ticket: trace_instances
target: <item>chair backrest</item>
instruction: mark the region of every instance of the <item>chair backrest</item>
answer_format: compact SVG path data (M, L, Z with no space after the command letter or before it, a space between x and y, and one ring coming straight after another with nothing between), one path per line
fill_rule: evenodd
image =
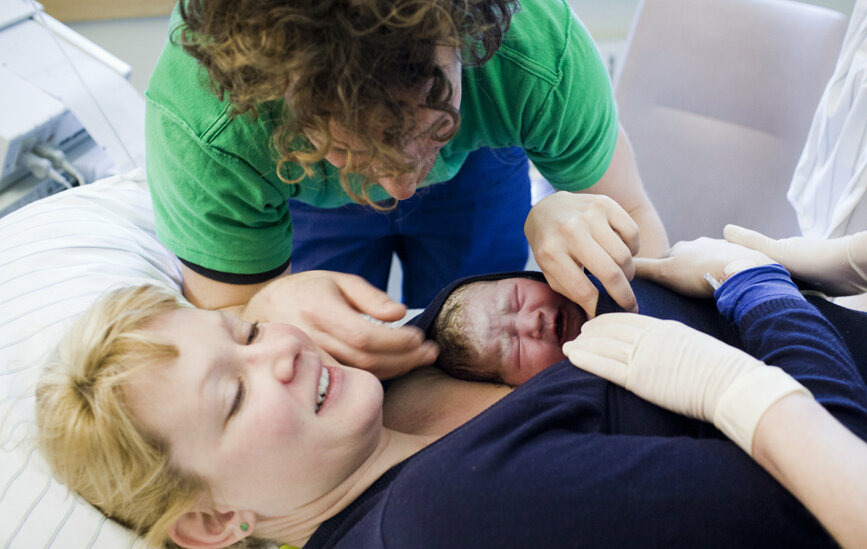
M737 223L780 237L799 233L796 217L785 196L821 93L833 70L846 28L846 18L841 13L788 0L641 0L615 86L621 121L631 140L643 181L673 241L701 236L720 236L724 223Z

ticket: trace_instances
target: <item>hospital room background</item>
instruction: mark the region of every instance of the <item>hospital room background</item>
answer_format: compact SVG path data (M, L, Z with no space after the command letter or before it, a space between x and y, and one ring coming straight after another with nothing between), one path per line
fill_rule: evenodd
M171 1L0 0L0 535L3 548L62 547L143 547L134 536L64 490L49 474L28 442L33 422L33 390L39 364L68 321L109 287L150 281L180 290L179 262L156 240L143 168L143 94L167 34ZM738 223L777 237L801 234L826 238L867 229L862 140L845 140L848 132L863 132L867 105L862 105L867 0L567 0L595 40L610 72L621 120L631 139L643 181L665 224L671 242L706 235L720 238L724 223ZM532 174L534 200L551 191L539 174ZM399 265L395 262L388 293L399 299ZM97 180L97 184L65 193L61 190ZM854 117L862 122L855 129L846 125Z
M633 43L632 62L621 75L630 30L635 30L640 0L568 0L597 43L615 84L625 83L617 92L622 118L632 140L644 182L665 223L672 241L705 235L720 236L720 221L748 223L758 217L759 228L779 237L799 232L795 209L780 197L786 192L818 98L832 70L854 0L776 0L772 2L739 1L715 15L712 0L693 2L649 2L643 21L646 31ZM44 12L80 37L79 46L99 50L132 85L121 93L114 83L91 87L80 94L120 94L90 116L87 125L99 125L110 135L125 127L127 134L134 134L139 126L127 123L128 111L142 108L137 97L122 98L135 92L143 94L166 37L172 1L111 3L85 0L55 0L44 3ZM23 120L12 128L0 128L0 159L7 164L16 162L2 145L28 124L25 93L13 90L15 76L7 71L0 80L0 97L6 98L2 107ZM21 169L10 178L5 171L0 182L0 215L61 187L51 183L35 192L15 191L9 181L24 174ZM730 33L734 25L737 32L700 51L688 45L698 34ZM683 205L704 201L708 189L729 189L716 195L716 216ZM11 26L9 13L34 4L29 0L2 0L4 26ZM389 295L400 298L401 268L395 257L389 279ZM102 162L91 161L89 180L118 168ZM534 202L552 191L534 170ZM818 6L831 11L817 12L787 9L786 4ZM53 43L46 37L44 46L52 58L66 42ZM778 44L763 51L751 42L764 39ZM752 207L743 208L742 189L750 189ZM8 57L16 57L11 46L0 58L9 67ZM64 73L64 78L76 80L90 76ZM108 129L98 118L116 118ZM703 173L701 186L693 183L697 171ZM130 149L144 147L135 135ZM726 43L739 43L743 46L731 52ZM80 110L87 108L85 99L76 99ZM689 10L679 10L678 3L689 5ZM789 90L781 102L781 87ZM720 62L733 68L720 71ZM662 24L678 30L667 33ZM67 57L59 57L57 63L68 63ZM529 268L536 268L531 254ZM743 181L733 188L730 181ZM104 140L114 142L114 134ZM133 152L121 151L126 158Z

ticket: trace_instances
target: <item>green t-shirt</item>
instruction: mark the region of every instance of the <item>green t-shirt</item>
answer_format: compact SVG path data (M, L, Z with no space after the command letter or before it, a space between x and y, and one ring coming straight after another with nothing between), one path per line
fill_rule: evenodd
M263 105L255 122L248 116L229 117L229 102L221 102L210 90L205 71L177 45L167 42L152 76L147 93L146 121L147 171L154 207L158 237L176 256L207 269L238 274L262 273L280 267L290 258L292 227L287 199L295 198L320 207L335 207L351 202L338 183L337 170L325 161L316 169L317 178L307 178L296 184L286 184L277 177L275 157L269 142L281 105ZM482 67L464 67L462 74L461 126L458 134L442 148L425 185L452 179L471 151L484 147L520 146L550 183L561 190L582 190L592 185L607 171L618 135L617 115L608 75L589 35L563 0L523 0L499 51ZM370 194L375 201L388 198L382 187L374 186ZM176 9L171 28L180 22Z

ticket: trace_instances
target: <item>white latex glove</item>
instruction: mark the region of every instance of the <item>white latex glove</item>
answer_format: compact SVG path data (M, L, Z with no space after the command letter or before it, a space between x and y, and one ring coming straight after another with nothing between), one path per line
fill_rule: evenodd
M667 321L626 313L614 313L603 315L584 324L581 335L563 346L564 353L574 365L624 387L645 399L669 410L712 423L750 455L754 431L764 412L780 398L797 391L809 392L790 376L777 367L769 366L741 351L675 321Z
M828 295L836 296L860 294L867 291L867 231L828 240L803 237L794 237L776 240L765 236L760 233L735 225L727 225L724 230L726 240L761 252L783 265L795 277L813 283Z
M600 280L611 297L625 310L637 310L637 302L629 283L634 274L632 259L639 249L639 226L619 204L607 196L595 194L579 194L561 191L547 197L532 207L525 224L525 232L537 262L551 288L581 306L591 316L595 314L599 292L584 274L585 267Z
M369 322L364 315L386 322L402 319L406 309L404 305L392 301L387 295L358 276L327 271L307 271L277 278L252 297L241 316L247 320L289 323L299 327L323 350L344 364L368 370L382 379L398 376L418 366L432 363L439 352L435 343L424 340L424 334L416 327L392 327Z
M707 272L720 281L742 270L761 265L775 263L772 259L760 252L721 240L702 237L696 240L678 242L660 258L634 258L636 277L648 279L670 288L682 294L697 297L709 297L713 295L713 289L703 277Z

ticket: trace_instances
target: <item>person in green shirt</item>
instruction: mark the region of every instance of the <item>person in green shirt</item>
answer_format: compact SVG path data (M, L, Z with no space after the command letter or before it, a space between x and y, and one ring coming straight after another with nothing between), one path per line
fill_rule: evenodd
M619 123L606 70L589 35L563 0L384 0L282 1L188 0L173 15L171 35L151 79L147 95L147 168L159 238L182 260L185 297L202 308L241 308L245 317L294 323L304 328L323 349L344 363L372 369L385 378L434 360L437 349L410 328L393 329L364 321L360 312L385 322L402 316L405 309L360 277L331 271L366 274L375 252L382 256L383 238L371 239L368 227L387 216L390 227L413 223L428 230L424 240L405 236L398 246L423 251L404 272L410 285L429 271L442 271L426 282L428 294L455 278L481 270L522 268L526 247L520 224L545 276L554 289L592 312L598 293L583 273L585 268L598 276L614 299L628 311L637 307L629 285L634 254L656 256L669 247L664 229L641 184L629 142ZM530 208L524 154L559 191ZM442 212L426 216L433 201ZM412 298L424 302L425 291Z

